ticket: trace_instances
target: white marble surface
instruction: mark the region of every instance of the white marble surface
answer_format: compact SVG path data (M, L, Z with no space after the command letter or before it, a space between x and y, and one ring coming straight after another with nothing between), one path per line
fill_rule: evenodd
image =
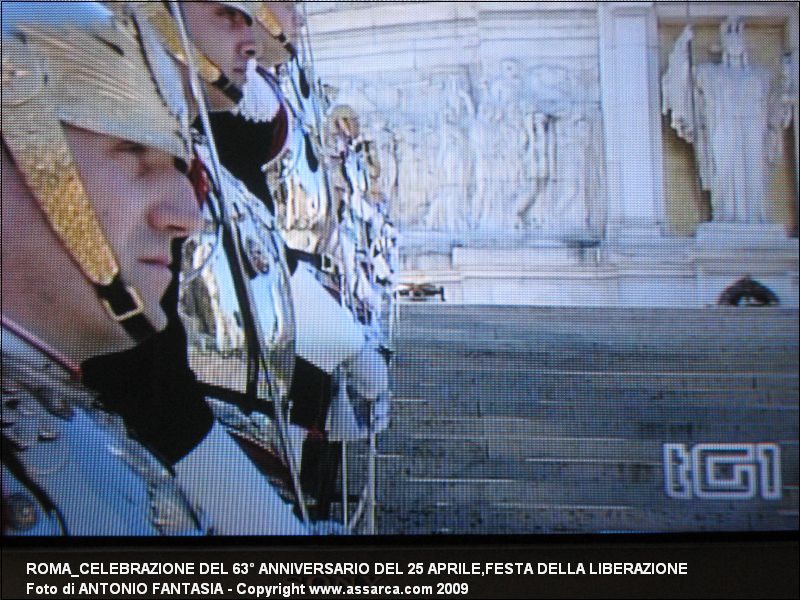
M719 223L701 224L696 238L672 237L667 220L662 129L658 30L662 23L685 25L687 11L670 3L638 2L420 2L338 2L307 5L309 25L315 53L317 76L339 89L336 102L352 106L361 117L366 137L376 140L382 168L380 182L401 235L401 282L434 282L445 286L447 302L619 306L705 306L745 273L773 288L786 306L798 306L798 238L787 238L784 225L726 229ZM690 16L699 23L717 25L733 14L749 22L783 26L786 32L787 65L797 64L797 4L782 2L702 3L690 3ZM797 74L784 98L792 110L796 150Z
M420 3L350 4L313 8L309 17L319 76L338 89L335 103L351 105L362 117L368 134L378 141L384 173L381 182L392 203L392 216L404 228L456 234L479 231L501 237L515 229L547 235L598 232L604 227L605 200L602 131L597 64L597 30L595 9L592 3Z
M670 114L672 126L685 141L693 145L701 186L710 193L712 220L716 223L768 223L769 187L770 176L775 164L784 156L783 131L791 125L791 74L785 61L782 75L774 78L768 68L753 62L745 35L746 19L730 17L719 26L722 57L719 62L693 63L693 27L686 24L671 53L667 70L662 79L662 112Z

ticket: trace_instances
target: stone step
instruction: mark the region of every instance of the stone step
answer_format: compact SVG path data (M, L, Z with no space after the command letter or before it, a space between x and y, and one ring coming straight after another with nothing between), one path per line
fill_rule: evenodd
M733 406L747 408L773 407L798 408L798 391L790 386L781 386L776 383L772 386L760 385L755 389L748 387L700 387L688 388L646 387L637 385L621 386L615 384L603 385L554 383L544 384L529 382L518 384L493 381L488 378L478 383L466 385L422 382L392 386L395 397L408 397L424 399L437 408L445 411L450 404L455 411L461 405L480 406L487 410L495 403L504 403L511 400L534 407L543 404L552 404L578 406L584 404L598 404L609 407L621 407L629 403L645 404L652 407L663 405L675 407L696 406Z
M677 361L690 369L695 365L730 365L769 364L770 359L783 357L787 360L797 359L797 325L772 331L761 328L742 330L740 325L733 332L715 331L711 327L708 334L695 330L682 333L673 330L667 334L646 328L640 329L633 328L624 334L615 334L589 326L582 328L576 324L564 334L554 333L551 327L543 326L540 330L529 331L524 327L516 327L505 331L491 328L484 331L466 323L463 327L437 327L433 325L409 332L400 326L396 339L398 355L411 359L426 360L444 355L462 355L466 359L482 359L492 353L521 355L532 363L553 366L574 361L578 364L603 364L604 368L618 364L658 364L664 361Z
M661 445L657 444L647 452L623 454L618 451L591 453L591 448L582 449L558 447L530 448L526 454L467 458L458 456L422 458L416 456L379 454L375 459L377 469L386 479L401 482L433 479L467 481L498 480L537 483L556 482L565 487L583 489L589 486L664 486L664 472ZM798 469L797 446L782 444L781 449L781 482L789 489L798 485ZM368 459L365 452L355 450L349 453L349 490L354 493L361 489L366 479Z
M450 504L405 506L377 506L377 531L385 535L464 534L490 534L503 535L565 533L644 532L680 532L770 530L790 530L796 527L797 511L779 509L747 510L705 506L637 507L593 505L540 505L529 503L506 505L473 506L461 503Z
M388 431L380 437L379 443L385 446L407 439L437 438L442 439L464 439L479 438L517 444L540 436L595 437L601 434L605 437L684 442L789 440L797 438L797 410L781 409L777 407L756 409L739 409L735 407L686 407L679 410L665 406L658 410L629 405L623 408L587 406L580 407L549 405L537 407L509 402L504 412L496 408L491 415L471 415L462 413L462 417L423 418L394 422Z
M525 390L513 390L508 393L496 393L490 390L480 394L473 390L466 394L452 389L428 391L416 402L403 402L403 396L396 396L393 406L397 409L394 415L399 419L458 415L465 416L477 416L494 412L505 414L508 402L521 409L520 417L539 414L543 407L552 406L568 407L574 410L584 410L586 406L594 409L621 412L644 405L654 410L669 410L676 412L688 407L727 408L798 412L798 397L791 392L783 392L779 390L759 391L748 390L646 391L621 390L615 389L605 391L563 388L550 390L546 389L531 393Z
M428 370L431 365L440 365L446 370L457 370L472 367L481 370L498 370L502 372L513 372L521 368L526 372L601 373L616 375L643 373L678 375L686 373L690 376L694 373L715 375L736 374L770 375L791 372L788 367L796 363L798 356L796 347L781 346L740 354L716 352L712 349L678 355L679 350L658 353L644 349L633 349L624 352L581 347L563 348L556 350L526 347L502 347L471 350L451 347L446 349L443 344L423 348L399 348L394 363L401 370L415 372Z
M622 347L630 345L653 349L682 347L690 352L700 348L724 347L731 351L764 346L765 342L792 345L792 333L797 333L798 327L787 314L786 318L766 321L738 320L727 322L709 322L699 319L692 323L675 323L652 314L647 318L603 322L606 317L602 313L590 320L572 320L567 316L553 316L542 318L534 314L525 315L518 319L508 318L488 319L482 316L468 317L450 314L433 316L426 319L413 320L407 319L396 323L395 333L398 343L415 343L427 340L433 343L448 342L456 345L475 344L475 348L489 347L502 341L526 344L535 348L546 341L595 344L599 346Z
M387 506L411 504L463 504L477 506L512 503L618 505L654 506L668 501L660 484L646 483L634 487L621 485L616 481L610 480L603 485L588 481L583 485L568 485L559 480L537 481L497 478L451 478L429 477L398 479L378 474L377 482L379 503ZM350 491L357 491L360 487L352 486Z
M634 440L595 439L589 440L551 438L523 444L492 445L467 441L458 443L448 439L450 453L430 444L431 440L408 446L412 453L390 453L382 451L375 459L379 470L397 481L409 479L432 478L474 480L493 479L539 482L559 482L564 485L581 487L593 482L599 485L611 480L622 486L649 484L663 486L664 473L662 444L654 442L649 444ZM781 477L784 485L797 486L799 480L797 443L793 441L778 442L781 452ZM353 446L349 453L353 484L358 488L366 472L367 458L366 448ZM467 446L471 452L459 451Z
M777 308L749 310L723 308L705 309L642 308L638 307L554 307L435 304L420 304L400 303L399 308L399 325L409 328L422 328L438 322L446 322L450 327L491 325L512 327L516 329L531 328L537 324L544 324L554 332L568 332L576 325L614 333L628 333L632 327L654 329L670 334L676 331L696 330L701 335L712 329L721 332L743 330L743 325L778 330L788 324L797 330L796 310Z
M395 356L392 366L394 372L442 378L447 375L467 376L494 372L505 375L524 374L550 376L566 375L625 379L640 377L708 377L713 378L786 377L792 374L791 365L796 364L797 354L779 349L756 356L731 357L718 354L698 353L694 356L659 356L644 352L633 352L624 355L598 354L580 349L570 352L522 349L514 350L454 351L452 347L447 351L413 349Z
M439 506L462 505L477 507L516 505L558 506L563 505L640 507L656 510L679 506L703 512L724 509L748 512L789 512L797 509L797 486L783 486L781 499L767 500L758 496L748 499L694 499L686 500L671 498L666 495L661 481L655 482L648 481L627 485L616 479L595 479L582 482L548 481L534 481L498 478L469 478L411 477L398 479L394 474L378 472L376 502L383 507ZM353 498L363 490L363 482L352 478L348 487Z
M433 380L392 377L390 385L395 397L427 398L451 397L456 400L460 398L503 397L515 396L538 400L560 399L565 400L583 399L608 402L633 398L638 401L666 399L678 402L692 397L713 399L719 397L735 400L763 401L770 402L782 400L796 405L800 396L796 381L790 378L756 379L748 378L706 381L701 378L676 380L674 384L669 383L669 379L648 381L638 378L630 380L605 380L600 378L595 382L579 379L572 381L570 375L537 379L537 375L525 376L497 377L494 373L470 378L443 378L439 381Z
M558 308L448 306L444 305L403 305L397 335L397 353L390 369L394 401L391 427L378 437L378 521L380 533L486 533L493 534L622 531L770 530L796 528L798 520L798 340L797 311L775 310L570 309ZM779 443L783 494L780 500L676 500L664 491L663 443ZM364 487L367 444L350 444L349 492L355 495Z
M549 435L536 437L510 433L502 437L489 437L480 434L465 438L459 433L449 436L382 436L378 442L378 451L382 461L395 465L404 473L422 477L428 474L439 477L452 476L531 479L582 480L593 477L598 472L619 477L623 482L641 481L648 476L660 481L663 474L663 439L642 440L606 437L580 438L549 431ZM796 439L760 438L709 436L703 439L667 438L671 442L683 443L688 447L696 443L753 443L767 441L778 444L781 450L782 478L787 485L798 484L798 447ZM366 454L366 449L354 444L350 453L354 457Z
M491 461L524 461L528 459L564 460L569 461L584 459L597 460L613 463L660 463L664 441L656 439L642 439L601 436L596 431L596 437L561 435L530 435L526 432L519 433L523 426L505 426L506 432L503 436L491 435L491 426L458 428L454 431L445 431L449 424L444 424L440 432L433 434L412 429L391 432L380 435L378 439L379 454L388 458L402 457L407 463L423 465L427 468L446 469L446 472L457 472L477 465L492 466ZM797 470L798 445L796 440L786 439L770 439L781 446L784 466L794 465L793 470ZM353 445L354 452L358 452L359 445ZM741 440L737 443L749 442L753 440ZM714 443L733 440L718 440ZM683 441L678 443L694 443Z
M473 342L469 334L480 338L475 340L478 348L504 341L525 343L534 347L547 340L584 342L613 346L632 344L652 348L672 348L682 345L690 351L700 348L725 346L734 351L750 345L761 346L765 340L791 345L791 334L799 329L789 318L771 321L754 321L708 322L699 320L695 323L686 324L664 321L654 316L648 319L622 320L615 323L603 323L604 315L600 314L594 320L571 320L567 317L559 317L560 323L549 322L554 316L547 319L529 315L517 320L507 318L492 320L479 316L472 318L455 315L449 315L412 321L408 319L396 323L395 333L399 342L415 342L428 340L434 343L445 341L458 345Z
M474 354L490 352L528 352L534 357L550 355L557 357L588 356L592 358L609 357L663 356L680 352L692 357L713 354L712 361L719 353L719 359L734 362L767 354L790 353L798 351L796 343L791 336L797 331L776 333L760 331L747 332L747 337L722 335L709 339L689 337L679 340L662 341L652 338L650 331L639 331L637 338L616 340L608 338L603 332L595 332L555 336L548 332L517 337L501 336L495 332L474 332L470 335L482 335L479 339L459 338L453 330L444 329L433 332L421 330L416 338L400 334L396 337L397 349L405 354L441 353L441 347L449 346L448 352L470 352Z
M475 315L491 318L507 319L520 314L524 315L533 314L549 317L555 315L572 320L582 317L596 322L598 315L602 315L604 324L610 322L615 318L625 320L641 319L658 322L660 318L673 322L679 317L683 321L696 319L708 322L715 320L774 319L789 316L796 313L796 309L777 307L766 307L747 309L732 307L687 308L675 307L612 307L548 306L503 305L487 304L482 305L472 304L463 305L443 303L434 304L400 303L401 317L413 316L417 319L448 314L471 318Z
M507 323L484 326L473 324L437 326L432 323L425 326L416 325L411 327L400 325L396 332L395 340L404 351L423 350L447 344L456 349L464 347L476 352L494 349L535 350L560 347L565 353L572 349L603 351L629 352L633 350L644 352L664 352L678 349L691 353L704 352L723 349L726 356L742 356L759 351L769 351L775 348L797 348L792 336L797 333L797 328L772 328L756 327L751 330L743 330L740 323L735 330L713 332L713 328L704 332L672 330L667 338L665 332L651 329L645 326L638 330L627 328L623 331L611 331L594 327L590 324L572 324L562 331L555 331L548 326L535 327L515 324L513 328Z

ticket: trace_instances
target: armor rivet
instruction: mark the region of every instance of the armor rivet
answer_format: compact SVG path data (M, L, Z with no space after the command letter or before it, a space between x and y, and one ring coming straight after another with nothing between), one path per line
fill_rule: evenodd
M37 521L37 510L34 502L30 497L20 494L13 494L4 498L4 503L6 507L7 524L10 529L18 531L24 531L33 527Z
M53 429L41 428L38 433L38 439L41 441L47 441L45 442L55 441L58 437L58 432Z

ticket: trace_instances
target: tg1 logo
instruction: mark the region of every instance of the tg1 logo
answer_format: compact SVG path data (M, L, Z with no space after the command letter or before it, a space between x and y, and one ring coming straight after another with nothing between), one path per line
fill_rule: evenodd
M782 494L780 460L780 447L774 443L699 443L690 448L683 443L665 443L663 447L664 477L666 496L678 499L741 500L754 499L758 493L762 499L779 500Z

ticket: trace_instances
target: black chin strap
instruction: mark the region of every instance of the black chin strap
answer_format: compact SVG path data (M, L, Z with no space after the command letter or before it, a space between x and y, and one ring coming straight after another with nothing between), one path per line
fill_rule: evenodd
M111 283L104 286L95 284L95 289L104 307L113 320L120 324L137 344L155 334L156 330L144 314L144 303L135 288L126 285L118 273Z
M211 84L221 91L232 101L238 104L243 99L243 94L240 88L238 87L223 74L220 74L220 77Z

